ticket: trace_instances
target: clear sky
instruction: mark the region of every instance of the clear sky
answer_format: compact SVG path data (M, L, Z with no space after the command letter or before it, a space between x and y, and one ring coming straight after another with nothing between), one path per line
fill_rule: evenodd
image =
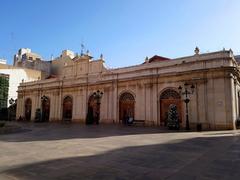
M150 57L156 54L170 58L174 58L188 55L192 55L195 47L199 46L201 52L205 52L232 48L235 54L240 54L240 0L1 0L0 5L0 57L8 59L8 64L12 64L13 56L19 48L26 47L31 48L33 52L39 53L45 59L50 59L52 53L55 57L59 55L63 49L69 49L75 52L80 52L82 41L96 59L102 52L109 67L119 67L137 64L143 62L146 56Z

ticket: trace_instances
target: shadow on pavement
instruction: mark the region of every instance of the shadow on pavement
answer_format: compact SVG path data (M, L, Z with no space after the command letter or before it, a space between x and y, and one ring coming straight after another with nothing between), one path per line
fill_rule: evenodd
M235 142L237 137L206 137L196 138L175 142L170 142L166 144L149 145L143 146L130 147L109 151L105 153L91 156L64 158L30 164L10 169L0 174L0 177L12 177L26 180L39 179L45 180L48 179L56 179L60 180L71 179L239 179L240 173L239 169L240 165L240 161L232 161L235 159L239 159L240 153L240 144Z
M19 125L25 130L21 133L8 135L4 135L0 136L0 141L16 142L35 141L63 140L63 139L86 138L96 138L116 136L146 134L169 133L179 133L185 131L171 131L164 127L149 127L135 126L113 125L108 125L104 124L98 125L93 125L87 126L83 124L71 123L67 124L55 123L16 123Z

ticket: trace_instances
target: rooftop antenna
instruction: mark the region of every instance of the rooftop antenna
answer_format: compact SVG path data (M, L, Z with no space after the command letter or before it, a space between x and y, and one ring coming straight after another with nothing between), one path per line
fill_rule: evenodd
M86 52L87 57L88 56L90 56L90 51L88 49Z
M12 44L12 48L13 49L9 50L13 52L14 55L16 53L15 50L16 49L15 40L14 32L11 32L10 35L10 39ZM14 62L13 63L14 65Z
M83 54L85 47L83 43L81 43L81 56L83 56Z
M103 60L104 60L103 54L100 54L100 59Z
M146 56L145 61L146 63L150 61L149 60L148 56Z
M195 55L199 55L200 51L199 47L197 45L194 51L195 53Z
M85 47L83 38L82 37L81 44L81 56L85 55L84 54Z
M53 54L51 54L51 60L53 60Z

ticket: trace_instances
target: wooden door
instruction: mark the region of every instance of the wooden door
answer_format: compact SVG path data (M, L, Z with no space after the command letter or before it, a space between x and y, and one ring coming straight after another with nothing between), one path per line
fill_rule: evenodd
M45 98L42 102L42 120L46 122L49 121L50 111L50 100L48 97L46 100Z
M125 93L121 95L119 102L119 121L125 124L126 124L126 121L130 118L134 119L135 109L135 103L134 96L132 94L128 93Z
M25 102L25 119L28 121L32 120L31 119L31 115L32 103L31 99L27 99Z
M98 124L100 119L100 102L98 105L97 102L96 97L95 99L93 95L91 96L90 97L88 103L88 112L86 122L87 120L86 124L94 124L94 123Z
M72 98L68 96L65 98L64 97L63 106L63 120L72 120L72 105L73 107Z

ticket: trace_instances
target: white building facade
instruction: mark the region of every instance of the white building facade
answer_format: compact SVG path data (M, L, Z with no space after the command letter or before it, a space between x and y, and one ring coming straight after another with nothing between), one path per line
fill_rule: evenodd
M18 91L18 86L23 82L37 81L37 80L41 79L42 75L42 72L40 71L33 70L29 69L19 68L12 66L4 64L0 64L0 72L1 74L5 74L9 76L9 81L8 100L8 106L10 105L9 102L10 99L16 100L18 96L17 89Z

